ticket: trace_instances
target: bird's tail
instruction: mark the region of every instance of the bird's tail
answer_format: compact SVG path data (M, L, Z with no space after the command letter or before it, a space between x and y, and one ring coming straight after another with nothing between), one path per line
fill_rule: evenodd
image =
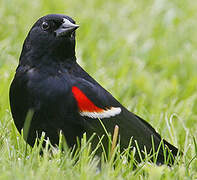
M157 164L166 164L170 166L174 164L175 162L175 158L179 155L181 155L181 152L177 149L179 148L177 148L165 140L161 140L161 141L158 154L156 161Z

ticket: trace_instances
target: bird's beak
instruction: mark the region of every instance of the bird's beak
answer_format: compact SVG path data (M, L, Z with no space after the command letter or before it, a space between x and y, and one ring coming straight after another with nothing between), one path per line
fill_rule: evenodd
M69 20L65 19L64 20L61 26L56 30L55 29L55 33L57 37L62 36L63 36L76 30L76 29L80 26L73 23L72 24Z

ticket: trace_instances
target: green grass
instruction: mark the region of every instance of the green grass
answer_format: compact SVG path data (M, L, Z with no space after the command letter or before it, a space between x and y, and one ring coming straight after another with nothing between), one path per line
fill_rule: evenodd
M151 179L197 179L197 146L195 142L197 138L197 15L197 1L173 0L155 0L145 1L126 0L108 1L100 0L88 1L58 0L54 1L38 0L31 1L21 0L0 0L0 96L0 179L65 179L69 180L80 179ZM8 93L11 80L18 62L23 41L32 25L39 17L49 13L61 13L69 15L75 19L80 26L77 32L77 53L78 61L85 69L123 104L130 110L147 120L167 140L181 149L184 154L177 165L170 168L164 165L159 167L148 162L138 165L137 170L132 170L132 162L124 162L124 156L116 161L116 167L114 170L112 161L102 162L99 170L98 165L98 159L93 158L88 145L84 144L79 157L73 158L68 151L64 153L54 147L51 154L46 148L42 157L39 153L40 147L26 148L25 142L18 133L15 127L10 113Z

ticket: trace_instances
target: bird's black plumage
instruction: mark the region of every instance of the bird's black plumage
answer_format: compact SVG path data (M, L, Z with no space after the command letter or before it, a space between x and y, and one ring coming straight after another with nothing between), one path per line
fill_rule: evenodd
M25 40L16 73L10 88L10 102L11 110L16 127L20 132L23 127L28 112L31 108L34 113L32 118L27 141L31 146L34 144L35 138L40 136L43 130L49 138L52 144L58 144L58 134L61 129L68 144L71 148L76 142L77 137L81 138L85 131L89 137L95 132L99 136L105 134L104 130L98 118L100 118L108 131L112 134L115 125L119 126L120 143L122 150L127 147L131 138L137 141L140 150L144 150L144 146L149 153L152 148L152 139L154 142L156 151L161 141L161 137L147 122L129 111L124 107L108 92L83 70L76 61L75 50L75 31L78 27L70 17L62 15L52 14L40 18L33 26ZM169 148L174 156L177 156L178 149L164 140L165 146ZM164 163L164 158L162 148L159 152L158 163ZM104 137L103 143L107 145L107 141ZM135 159L139 159L138 154ZM131 145L135 146L135 142Z

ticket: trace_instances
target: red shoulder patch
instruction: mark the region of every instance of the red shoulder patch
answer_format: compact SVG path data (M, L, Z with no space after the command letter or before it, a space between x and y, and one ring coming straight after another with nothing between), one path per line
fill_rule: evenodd
M121 108L119 107L108 107L105 109L100 108L95 105L78 87L74 86L72 88L72 92L74 97L77 102L77 103L79 110L79 114L82 116L86 116L92 118L98 118L102 119L103 118L107 118L115 116L121 113Z
M100 108L95 105L94 104L80 89L75 86L72 87L72 92L77 102L79 110L82 112L84 111L87 112L100 112L104 111L104 110Z

